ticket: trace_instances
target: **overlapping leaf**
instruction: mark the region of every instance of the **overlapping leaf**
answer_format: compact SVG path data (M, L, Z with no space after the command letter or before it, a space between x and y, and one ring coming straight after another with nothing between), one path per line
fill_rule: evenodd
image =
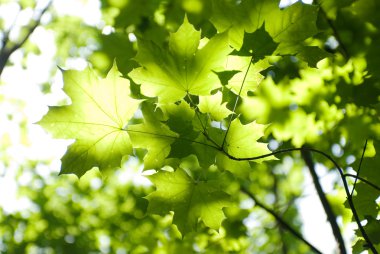
M144 121L138 124L131 124L127 126L127 131L131 138L133 148L141 148L147 150L143 160L145 169L158 169L164 166L166 157L167 157L171 150L171 144L178 138L178 134L170 130L170 128L162 122L165 118L165 117L161 110L157 109L150 101L144 101L141 105L141 110Z
M241 124L240 119L236 119L231 122L229 130L226 137L224 147L227 153L232 156L236 158L249 158L270 153L270 151L265 143L257 142L257 140L263 136L266 126L253 122L245 125ZM253 160L256 162L260 162L266 160L273 160L275 156L271 156L257 160Z
M208 95L212 90L221 86L219 79L213 72L222 70L227 56L232 50L228 45L228 36L226 33L214 35L203 47L199 48L200 42L200 31L197 31L185 18L184 22L177 32L171 35L169 41L169 49L163 49L152 42L140 40L138 53L135 59L142 67L133 70L129 75L136 83L141 84L141 93L149 97L158 97L159 102L164 103L177 101L181 99L188 93L194 95Z
M178 136L175 132L171 131L167 126L161 123L157 122L146 121L142 124L132 125L128 126L128 132L131 138L134 148L142 148L147 149L147 153L144 158L144 169L156 169L160 168L164 166L164 162L166 158L169 154L171 150L171 144L175 141Z
M233 4L223 0L219 1L214 0L213 3L213 15L211 20L220 33L228 29L230 36L230 43L235 49L239 50L247 40L245 37L256 31L265 24L265 30L271 36L266 38L260 35L260 39L268 42L267 46L272 44L271 48L275 48L276 44L273 44L272 39L280 44L275 53L284 55L289 53L297 56L299 49L306 50L300 46L301 42L317 33L316 22L318 7L314 5L309 5L298 2L282 10L278 7L280 1L266 0L251 1L247 0L237 4ZM315 58L321 59L326 57L326 53L313 48L314 59L310 59L310 66L315 65ZM249 45L250 49L261 58L262 54L262 43L257 43ZM305 54L301 55L305 58Z
M173 172L161 171L148 177L155 185L157 189L147 197L149 201L148 212L156 214L165 215L172 211L174 212L173 222L178 228L183 235L191 231L195 230L199 219L203 221L206 226L217 230L220 228L222 220L225 218L222 208L230 206L230 197L224 190L229 181L226 173L219 174L216 178L198 180L194 179L182 169L180 168Z
M181 103L177 105L177 104L164 105L162 108L168 118L166 122L170 129L178 134L178 138L172 143L171 148L170 157L177 158L182 158L194 153L191 144L198 134L193 127L193 119L196 119L194 110L184 101L181 101Z
M232 55L228 57L228 61L226 65L226 70L234 70L239 72L234 75L231 79L229 79L227 87L236 94L241 94L242 96L247 95L248 91L254 92L256 89L264 78L264 77L260 72L271 66L268 61L264 59L256 63L251 63L251 57L244 57Z
M221 32L229 30L229 36L231 45L236 49L240 49L242 45L244 36L244 32L252 33L262 26L269 14L278 8L278 2L272 0L246 1L242 1L238 4L234 2L223 0L213 0L213 14L211 21L217 29Z
M128 122L132 117L141 102L130 97L130 93L129 80L121 78L115 64L105 79L99 79L93 71L88 68L83 71L63 71L64 83L64 90L71 99L72 105L57 107L50 107L49 113L38 123L53 134L55 138L74 139L76 140L68 149L62 160L62 164L61 173L74 173L81 177L85 172L93 167L99 167L100 171L120 166L122 157L132 153L132 147L129 135L125 129Z
M225 118L231 113L232 113L226 106L227 103L222 103L222 93L220 92L216 92L218 93L208 96L200 96L199 99L199 106L198 104L199 110L203 113L211 114L210 115L213 120L220 121Z

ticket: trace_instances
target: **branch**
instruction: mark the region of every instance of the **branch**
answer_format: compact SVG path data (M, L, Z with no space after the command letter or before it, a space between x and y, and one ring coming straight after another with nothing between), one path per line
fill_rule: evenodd
M231 155L220 146L215 146L208 144L188 139L165 135L160 135L160 134L144 132L131 130L124 130L143 134L160 136L169 138L186 140L187 141L201 144L207 146L223 153L229 158L233 160L240 161L252 161L271 156L279 154L286 153L294 151L307 151L314 152L320 154L332 162L338 171L342 180L344 189L346 193L348 203L351 210L354 218L358 226L359 230L367 244L368 248L375 254L379 254L378 253L366 232L364 228L361 224L361 221L354 205L352 197L349 190L345 175L342 169L338 164L331 156L324 152L313 148L301 147L303 148L290 148L279 150L266 154L258 156L241 158L235 157ZM206 136L209 136L205 133L202 133Z
M331 226L333 233L338 245L341 254L346 254L347 252L345 247L343 238L339 227L336 220L336 217L328 201L320 183L319 178L317 174L315 169L315 165L312 159L311 152L305 149L301 150L301 154L309 170L313 180L314 184L315 187L319 197Z
M244 84L248 74L250 68L252 64L253 59L253 55L250 59L250 61L244 76L236 99L234 105L231 116L230 117L226 132L222 143L221 148L224 149L224 145L230 128L231 126L232 120L236 110L237 105L239 101L239 98L241 94Z
M252 161L271 156L279 154L286 153L294 151L308 151L317 153L322 155L334 164L340 175L347 198L348 203L351 210L354 218L363 237L366 242L368 247L374 254L378 254L378 253L366 232L364 228L361 224L361 221L354 205L352 197L350 193L346 179L346 175L344 173L342 169L338 164L331 156L326 153L316 149L304 147L300 148L289 148L281 150L274 151L274 152L258 156L241 158L235 157L226 152L223 148L219 146L215 146L208 144L187 139L181 138L188 141L201 144L209 147L219 151L225 154L229 158L233 160L240 161ZM150 135L156 135L158 134L129 130L125 130L128 131L135 132ZM159 136L176 139L178 139L178 137L171 136L165 135L157 135ZM207 137L208 136L206 133L202 133ZM373 187L375 185L369 184ZM276 217L273 213L272 215ZM366 180L363 182L367 182Z
M257 199L256 196L243 187L241 187L241 191L247 195L254 201L256 205L263 209L274 217L278 223L292 234L298 239L300 240L310 247L315 253L322 254L319 250L304 238L301 234L285 221L273 210L268 207Z
M273 192L275 197L274 206L274 207L278 208L279 206L279 195L278 182L278 178L276 174L273 174ZM287 254L289 252L286 243L286 241L284 241L284 235L285 231L283 227L279 227L279 232L281 240L282 246L282 252L283 254ZM280 214L284 214L286 212L284 212Z
M43 15L48 9L52 3L53 0L50 0L38 16L34 22L34 24L31 24L28 28L26 33L24 37L22 38L11 47L9 49L7 46L9 39L7 33L3 40L3 46L0 52L0 77L8 61L10 56L26 42L30 36L34 31L40 24L41 19Z
M331 156L326 153L316 149L303 147L304 148L291 148L280 150L275 151L271 153L258 156L242 158L238 158L233 156L229 154L223 150L222 151L226 156L233 160L241 161L248 160L256 160L283 153L287 153L293 151L299 151L306 150L320 154L332 162L337 169L340 175L347 198L348 203L351 210L356 223L357 223L359 229L368 246L374 254L378 254L378 253L366 232L364 228L361 224L361 221L354 205L352 197L350 193L346 179L342 169L338 164Z

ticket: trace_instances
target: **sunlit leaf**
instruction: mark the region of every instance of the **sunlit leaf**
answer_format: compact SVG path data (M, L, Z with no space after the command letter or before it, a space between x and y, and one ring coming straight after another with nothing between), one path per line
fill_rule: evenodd
M119 167L123 156L127 155L132 153L132 146L129 135L126 130L126 126L141 102L130 97L129 80L122 78L114 65L105 79L99 79L95 73L89 68L83 71L63 71L64 83L64 91L70 98L72 102L70 106L50 107L49 111L39 123L43 127L50 132L57 138L74 139L76 140L68 149L62 160L61 174L68 173L74 173L79 176L81 176L93 167L98 167L102 170Z
M228 182L228 178L226 174L221 174L216 178L194 179L186 173L183 169L179 168L174 172L161 171L148 177L155 185L157 189L146 198L149 200L148 212L156 214L165 215L172 211L174 212L173 223L176 225L183 235L191 231L195 230L199 219L203 221L206 226L217 230L220 228L222 220L225 218L222 208L230 206L230 196L224 191L223 186Z
M133 70L129 75L136 83L141 84L141 92L145 95L151 97L158 97L159 102L164 103L177 101L183 98L186 94L199 95L208 95L213 90L221 86L218 76L212 72L222 70L227 56L232 50L228 45L228 35L225 33L216 35L207 42L208 43L199 49L200 39L200 32L196 30L185 18L184 22L176 33L171 34L169 41L169 49L163 49L152 42L140 40L138 53L135 59L142 67Z
M231 112L230 110L226 108L226 103L222 103L222 94L221 92L217 92L216 94L208 96L200 96L199 99L199 106L198 104L199 110L203 113L208 113L214 120L219 121L220 121L228 116Z
M238 118L233 120L229 129L228 133L226 137L225 147L227 152L236 158L249 158L270 153L270 151L265 143L257 142L264 134L266 126L253 122L245 125L241 124ZM262 159L256 160L254 161L259 162L266 160L272 160L274 159L273 155Z

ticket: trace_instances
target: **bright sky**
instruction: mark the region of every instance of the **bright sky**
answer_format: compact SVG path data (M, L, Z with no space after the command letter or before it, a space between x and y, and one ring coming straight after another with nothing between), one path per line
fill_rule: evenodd
M21 64L23 59L22 51L15 52L9 60L14 64L4 70L0 86L0 146L6 145L7 149L7 155L10 159L10 163L6 169L2 160L2 155L0 153L0 193L8 195L0 195L0 205L8 212L29 208L29 203L27 199L21 199L16 198L17 186L15 180L15 176L18 166L26 160L39 160L52 161L50 166L36 168L37 173L47 177L51 172L58 173L60 166L60 160L70 142L59 140L54 140L39 126L32 123L39 120L47 111L47 105L53 105L65 98L62 88L62 82L60 72L52 81L52 93L48 95L44 94L40 91L39 84L49 81L49 70L56 67L53 60L56 50L53 32L38 27L30 38L31 41L38 45L41 51L40 55L29 54L26 62L27 68L23 69ZM316 246L324 253L333 253L336 244L329 225L326 221L325 213L317 197L309 174L305 171L306 180L304 196L297 204L301 209L301 215L304 225L303 232L306 238ZM53 6L62 15L66 14L80 16L88 24L102 28L101 15L99 8L99 0L55 0ZM18 10L16 2L0 6L0 14L7 21L6 26L10 26ZM321 165L318 169L319 176L323 176L322 181L325 191L332 192L332 181L335 175L327 172ZM65 68L81 69L87 65L83 59L69 59ZM18 24L26 25L33 12L26 11L19 14ZM128 176L137 183L148 183L140 174L132 174ZM253 227L259 225L253 220L247 220L247 225ZM27 132L25 134L19 127L25 120ZM349 227L346 235L349 240L353 233L353 228ZM27 183L29 178L27 174L20 180ZM49 22L49 15L43 16L43 22ZM10 36L17 36L17 32Z

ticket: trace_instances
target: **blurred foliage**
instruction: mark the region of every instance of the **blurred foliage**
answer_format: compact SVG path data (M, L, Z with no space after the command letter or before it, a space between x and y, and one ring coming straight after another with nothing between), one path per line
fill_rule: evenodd
M380 22L377 13L380 7L377 0L349 1L320 0L311 6L298 3L282 10L276 10L265 20L256 19L259 4L262 12L276 8L277 1L189 0L102 0L100 7L103 21L96 25L84 21L81 17L64 14L54 5L47 11L39 27L54 34L56 48L47 80L38 87L47 96L56 89L50 84L57 71L56 65L71 68L72 60L85 59L102 77L110 70L115 59L119 71L125 78L139 66L137 41L153 41L156 46L166 50L170 44L169 36L177 30L183 22L185 14L190 23L201 33L201 37L211 39L218 33L228 30L233 56L248 56L254 52L254 69L258 72L247 79L261 84L241 94L236 111L243 123L257 122L268 126L262 140L279 148L299 147L305 144L331 154L347 173L357 173L364 143L369 140L359 176L380 187L379 157L380 145L380 80L379 63ZM237 162L178 141L172 145L180 149L170 153L171 157L185 157L190 153L196 154L200 164L209 166L215 162L208 157L216 155L216 166L226 174L232 173L234 177L215 189L227 191L234 205L223 209L224 219L219 230L211 229L204 218L196 219L196 229L183 237L174 223L176 215L158 204L148 208L149 193L159 195L160 184L155 193L153 187L125 179L130 171L140 174L141 166L124 163L122 169L101 175L95 168L78 180L71 175L40 174L37 168L44 167L48 169L57 165L31 158L18 158L19 164L15 169L14 147L28 146L32 139L29 128L31 120L27 115L27 107L20 99L9 97L0 89L0 104L6 114L0 114L0 163L2 171L16 170L18 195L30 201L28 208L20 211L10 211L5 207L0 208L0 253L311 253L311 249L277 224L274 218L254 204L250 198L239 190L242 185L279 214L282 218L299 231L303 228L297 202L302 199L304 184L304 164L298 153L278 156L279 160L264 162L260 164L245 161ZM364 182L356 183L353 200L361 219L366 219L365 229L376 248L380 250L379 192ZM183 115L195 116L184 105L184 101L172 107L150 108L143 109L144 117L150 121L165 121L169 128L176 131L185 126L180 135L205 143L195 133L201 129L194 119L189 122ZM226 71L217 72L222 88L213 99L231 113L237 94L232 85L242 80L236 73L244 72L245 61L226 66ZM334 177L334 191L327 196L344 228L352 218L339 177ZM30 68L29 57L40 54L45 49L29 39L19 51L23 59L24 68ZM21 14L37 8L35 1L0 1L1 5L15 5ZM356 231L356 239L350 243L354 254L369 249L360 232ZM9 30L17 30L17 24L0 16L1 40ZM145 97L135 79L130 79L133 97L146 99L152 104L157 101ZM278 34L280 17L296 24L287 34ZM324 157L316 155L315 160L324 165L333 174L338 175L333 164ZM142 160L146 152L137 148L133 153ZM181 164L174 159L165 162L175 169ZM207 182L209 178L196 171L190 178L199 177ZM215 116L222 113L199 107L203 111ZM153 139L140 147L145 148L159 142ZM136 124L152 127L137 117ZM11 68L17 62L11 59L6 67ZM18 130L17 139L10 133L11 129ZM19 36L10 36L10 41L14 44ZM167 116L176 117L174 122L167 121ZM195 102L190 98L185 102L193 106ZM355 178L347 178L351 188ZM149 210L154 211L165 216L149 214ZM1 79L0 88L7 82ZM19 180L28 175L27 181ZM218 135L217 129L211 135ZM26 32L20 29L19 35Z

